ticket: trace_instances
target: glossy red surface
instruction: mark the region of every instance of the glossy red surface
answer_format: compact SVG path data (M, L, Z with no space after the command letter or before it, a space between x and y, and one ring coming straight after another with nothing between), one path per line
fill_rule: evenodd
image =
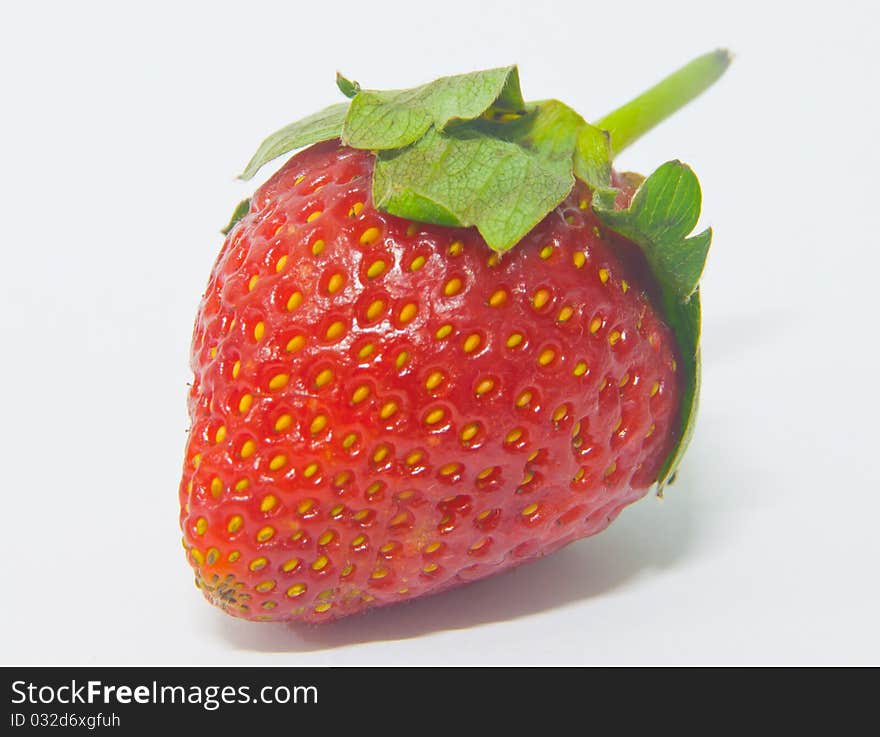
M605 528L623 507L644 495L674 443L679 396L674 339L652 306L650 280L633 246L604 231L588 208L580 187L502 259L492 254L476 231L415 224L373 210L369 194L372 156L330 142L297 154L255 194L250 211L230 233L214 266L195 326L192 363L195 376L189 400L192 421L180 494L185 548L205 597L232 614L250 618L325 621L375 606L402 601L496 573Z

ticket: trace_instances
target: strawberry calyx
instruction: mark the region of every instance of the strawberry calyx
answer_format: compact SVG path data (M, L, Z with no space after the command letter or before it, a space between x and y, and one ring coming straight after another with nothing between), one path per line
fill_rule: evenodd
M377 209L408 219L440 225L476 227L490 247L500 253L508 251L569 194L577 177L591 188L594 205L608 209L617 195L610 183L613 152L618 152L715 82L729 62L729 54L719 51L701 56L594 125L559 100L524 101L516 65L445 77L415 88L400 90L369 90L339 74L336 85L351 102L339 103L285 127L265 139L240 176L250 180L264 164L288 152L317 142L339 138L346 146L375 152L373 200Z
M698 285L711 239L711 229L688 238L700 215L701 197L699 182L691 169L677 160L667 162L640 183L627 209L616 209L617 190L612 186L612 157L712 85L725 71L732 57L722 49L697 58L593 125L561 100L524 101L516 65L441 78L419 87L401 90L369 90L338 74L337 87L350 101L338 103L283 128L266 138L240 176L250 180L265 164L296 149L337 138L349 147L368 150L376 156L371 189L375 208L406 219L446 226L476 227L489 247L499 253L510 250L570 194L577 178L591 189L593 210L603 223L641 248L660 287L663 309L678 341L682 356L683 393L679 441L656 479L661 490L672 479L693 432L700 378L700 306ZM246 202L241 202L225 232L248 211Z

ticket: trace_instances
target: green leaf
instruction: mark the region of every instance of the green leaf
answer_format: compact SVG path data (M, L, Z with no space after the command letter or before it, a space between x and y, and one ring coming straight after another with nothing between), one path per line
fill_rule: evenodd
M566 166L570 168L580 128L587 125L581 116L567 105L557 100L548 100L534 104L530 115L526 116L523 121L522 132L516 137L521 144L531 149L544 158L564 161Z
M461 123L454 127L466 127L489 137L496 138L521 145L543 158L563 163L570 169L579 127L585 124L581 116L566 105L555 99L528 104L525 109L517 113L507 113L492 107L477 120Z
M611 180L612 160L609 133L585 122L578 131L574 159L574 175L588 185L593 193L593 203L600 207L613 208L618 191L610 185Z
M342 131L344 119L350 103L337 103L301 120L284 127L272 134L263 141L239 178L245 180L251 179L264 164L286 153L305 146L339 137Z
M678 442L658 475L658 483L661 490L676 471L693 433L697 410L700 381L700 327L701 315L698 285L704 266L711 240L711 229L706 230L695 236L687 237L698 221L701 207L701 193L698 180L690 168L678 161L671 161L664 164L643 181L627 209L617 210L594 202L594 210L600 219L613 230L638 244L660 286L662 304L667 320L677 339L682 359L683 393L681 408L681 428Z
M460 126L441 132L433 128L415 144L400 150L380 152L377 157L373 181L373 199L376 206L394 215L447 225L476 226L490 247L500 252L508 250L565 198L573 184L570 161L550 159L515 143L488 136L473 127Z
M485 114L482 120L471 122L471 126L490 136L517 143L548 159L564 160L566 166L573 169L575 175L593 188L610 188L611 164L611 154L608 134L585 121L582 116L561 101L552 99L528 104L523 114L515 115L499 115L494 107Z
M380 152L374 174L374 201L378 208L408 219L444 225L475 225L492 248L500 252L510 248L560 202L571 190L578 143L583 140L593 168L586 173L592 185L617 195L610 186L610 162L607 136L584 121L580 115L559 100L548 100L528 105L524 112L501 114L495 105L478 119L450 124L442 132L432 127L426 135L406 149Z
M225 236L230 232L239 220L240 220L248 213L251 201L249 197L239 202L234 211L228 223L220 232Z
M526 115L514 122L487 128L492 135L516 142L533 150L540 156L547 159L564 160L576 177L588 185L593 192L594 201L612 206L618 191L611 186L612 157L608 133L585 121L582 116L564 103L552 99L530 104Z
M339 91L348 98L354 98L361 90L360 85L355 81L349 80L337 71L336 82Z
M557 100L548 100L534 104L536 108L530 128L522 137L523 145L530 146L540 155L546 158L564 159L567 166L571 167L575 176L589 186L593 193L593 201L603 205L613 205L618 191L610 186L612 166L610 139L607 133L585 121L580 115L567 105Z
M644 181L637 191L628 209L619 211L600 206L594 208L605 223L619 233L641 245L656 277L664 288L683 301L696 289L705 264L712 233L708 230L690 238L686 238L698 221L701 205L701 194L699 182L691 169L679 161L671 161L662 165Z
M453 120L472 120L482 115L492 106L499 109L518 111L524 108L516 67L512 66L441 78L413 89L387 91L361 90L354 97L343 127L342 140L349 146L377 151L400 148L410 145L426 134L432 126L441 131Z

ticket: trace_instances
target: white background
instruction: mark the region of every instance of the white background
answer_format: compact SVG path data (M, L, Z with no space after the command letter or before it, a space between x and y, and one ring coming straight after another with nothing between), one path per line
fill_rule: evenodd
M880 663L880 543L878 256L878 18L870 3L622 2L444 2L142 3L17 3L6 6L0 36L2 86L0 204L0 459L1 663L443 664L466 663ZM674 156L693 164L704 188L703 220L717 232L703 286L705 383L697 435L678 479L662 502L650 497L626 511L608 531L528 567L449 594L319 628L235 621L207 605L194 588L177 529L177 488L185 437L189 339L197 302L221 239L217 231L251 187L233 179L266 133L340 98L332 81L337 68L371 87L406 87L445 74L517 62L527 98L559 97L595 119L686 61L719 45L732 47L738 58L719 85L621 156L620 167L647 171Z

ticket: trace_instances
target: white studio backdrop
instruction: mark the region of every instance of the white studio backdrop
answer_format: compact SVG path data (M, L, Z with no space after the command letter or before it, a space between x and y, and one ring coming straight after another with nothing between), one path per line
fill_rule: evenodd
M0 661L7 664L216 663L306 664L617 663L873 663L880 661L877 521L880 515L877 281L878 78L875 3L835 3L576 2L508 2L478 3L28 3L7 6L0 29L2 258L0 270L2 508L0 550L6 603L0 616ZM338 99L333 77L337 69L371 87L407 87L446 74L518 62L526 96L558 97L595 119L693 57L718 46L729 46L737 57L722 82L621 156L620 167L648 172L670 157L692 164L704 189L703 221L716 232L703 285L705 380L697 434L678 479L662 502L649 497L626 511L608 531L522 569L448 594L319 629L231 620L201 601L179 543L177 488L185 438L189 340L198 299L221 241L218 230L251 187L233 179L266 133Z

